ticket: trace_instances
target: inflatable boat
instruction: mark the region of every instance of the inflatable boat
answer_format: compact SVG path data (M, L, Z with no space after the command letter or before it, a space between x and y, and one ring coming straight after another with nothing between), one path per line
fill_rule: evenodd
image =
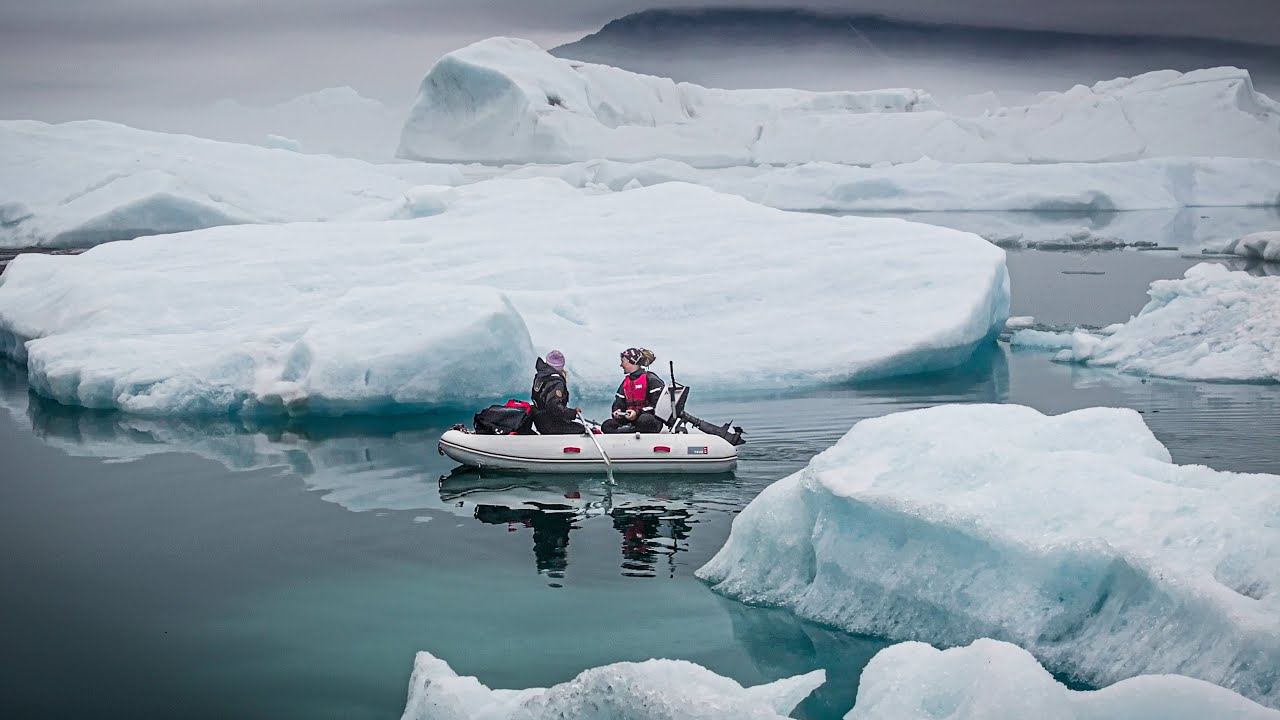
M655 413L665 424L661 432L646 434L634 432L602 435L598 425L584 420L584 432L576 435L548 435L513 433L478 432L457 424L441 436L438 452L464 465L481 469L557 473L722 473L734 471L737 461L737 446L744 442L742 428L714 425L683 412L689 388L675 383L674 379L657 405ZM477 414L477 429L482 427Z
M445 432L439 442L438 451L462 464L478 468L552 473L605 472L611 468L614 473L635 472L721 473L734 470L737 462L737 447L719 436L698 431L652 433L553 435L485 435L456 427Z

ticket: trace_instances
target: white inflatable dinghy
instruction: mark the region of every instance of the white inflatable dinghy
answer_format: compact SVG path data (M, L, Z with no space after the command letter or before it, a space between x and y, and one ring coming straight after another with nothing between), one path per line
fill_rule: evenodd
M734 470L737 460L736 447L719 436L697 431L675 432L580 435L484 435L456 428L445 432L439 442L439 452L462 464L478 468L554 473L605 472L607 468L601 449L607 457L613 472L677 473L720 473Z
M716 426L689 415L683 410L688 388L673 382L655 407L655 414L666 423L661 433L637 433L603 434L595 427L576 435L494 434L474 432L460 424L442 434L437 451L462 464L482 469L556 473L613 472L620 473L721 473L735 470L737 459L737 446L743 442L741 429Z

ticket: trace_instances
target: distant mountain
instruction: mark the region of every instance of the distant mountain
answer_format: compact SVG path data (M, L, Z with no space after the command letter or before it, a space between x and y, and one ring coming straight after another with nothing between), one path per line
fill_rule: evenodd
M1054 90L1166 68L1183 71L1225 65L1249 69L1259 90L1275 95L1280 86L1280 48L1206 39L1169 38L987 28L902 21L877 16L828 14L792 9L730 9L646 10L614 20L593 34L551 50L556 56L618 66L629 70L722 87L785 86L812 89L867 89L891 86L920 87L946 98L997 90L1019 92Z

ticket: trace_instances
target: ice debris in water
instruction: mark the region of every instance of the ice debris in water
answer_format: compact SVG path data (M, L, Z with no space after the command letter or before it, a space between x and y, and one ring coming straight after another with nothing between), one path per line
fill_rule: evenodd
M1092 332L1051 333L1021 329L1011 338L1012 345L1057 350L1054 360L1115 368L1128 373L1181 379L1232 382L1280 382L1280 277L1255 277L1244 271L1232 271L1213 263L1202 263L1187 270L1183 278L1154 281L1147 292L1152 299L1129 321Z
M749 688L696 664L684 661L663 659L640 662L624 662L588 669L569 681L547 688L532 688L521 690L491 689L474 677L458 675L446 662L423 650L416 655L403 720L783 720L799 703L826 680L823 669Z
M1177 673L1216 683L1269 706L1280 705L1280 476L1220 472L1200 465L1177 465L1132 409L1092 408L1050 417L1017 405L949 405L864 420L802 470L766 488L736 517L726 546L697 573L717 591L743 601L788 608L802 617L858 633L956 646L986 636L1018 644L1052 667L1099 686L1139 674Z

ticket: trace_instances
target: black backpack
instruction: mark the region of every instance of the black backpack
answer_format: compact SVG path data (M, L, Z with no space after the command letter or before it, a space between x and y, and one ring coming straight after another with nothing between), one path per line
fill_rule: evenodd
M532 429L532 408L529 402L514 400L508 400L505 405L492 405L475 414L473 420L474 429L477 434L499 435L520 434L529 434Z

